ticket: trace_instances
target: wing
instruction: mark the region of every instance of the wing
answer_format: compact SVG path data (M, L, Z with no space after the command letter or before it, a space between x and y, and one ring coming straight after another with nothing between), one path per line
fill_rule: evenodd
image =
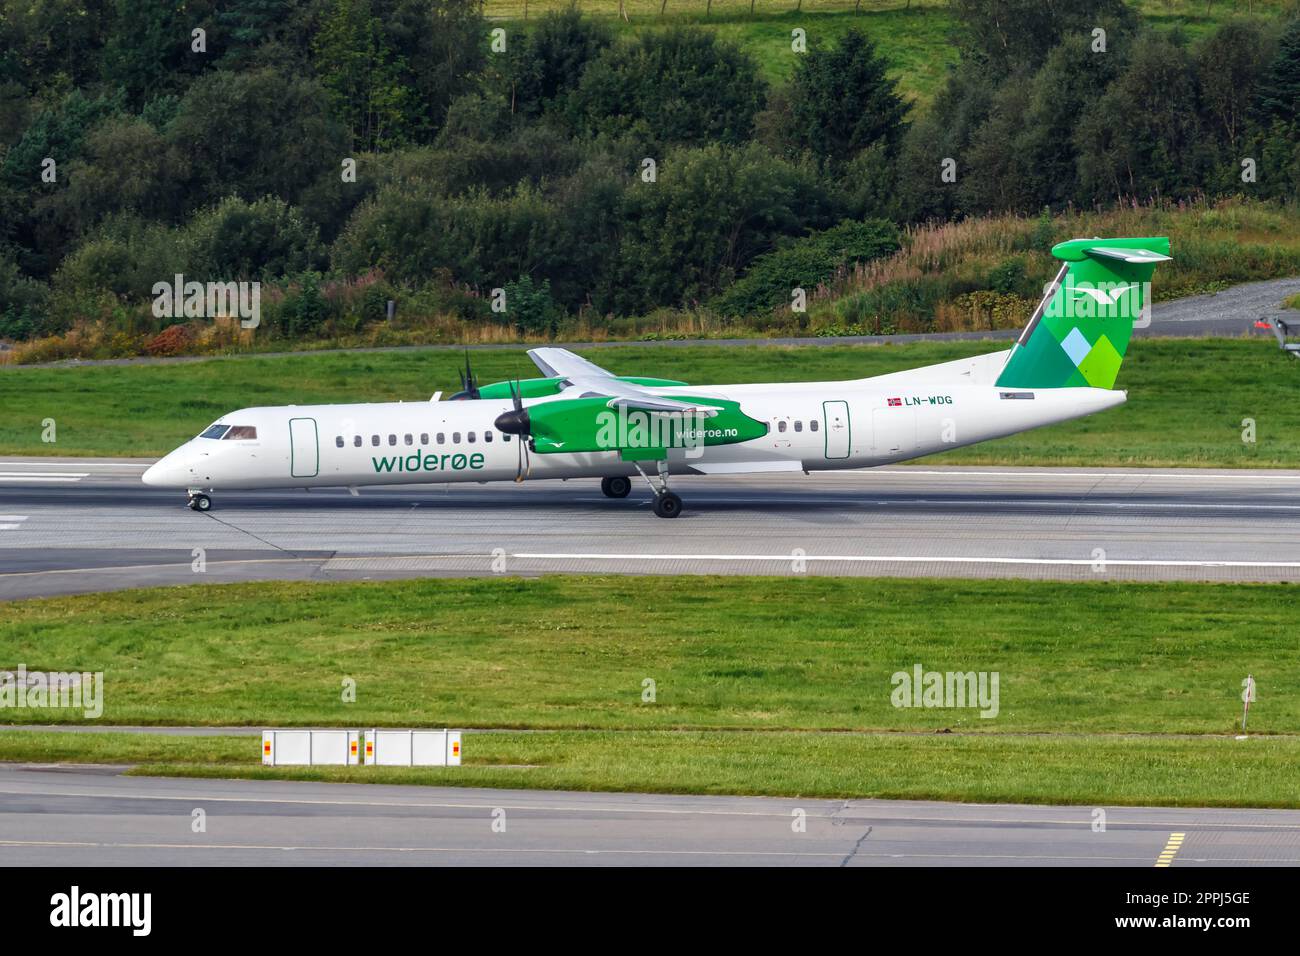
M569 378L573 376L614 378L612 373L565 349L553 347L543 347L528 350L529 357L546 376Z
M638 386L619 380L608 371L565 349L553 347L530 349L527 354L545 375L565 379L564 393L572 397L607 397L609 407L621 406L652 412L690 412L712 417L719 408L706 402L686 402L656 395Z

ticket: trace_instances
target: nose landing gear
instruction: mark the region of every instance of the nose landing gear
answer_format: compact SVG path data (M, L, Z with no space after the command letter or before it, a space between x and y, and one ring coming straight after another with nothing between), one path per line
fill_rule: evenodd
M211 499L207 494L193 490L189 491L188 507L196 511L205 512L211 509L212 504Z

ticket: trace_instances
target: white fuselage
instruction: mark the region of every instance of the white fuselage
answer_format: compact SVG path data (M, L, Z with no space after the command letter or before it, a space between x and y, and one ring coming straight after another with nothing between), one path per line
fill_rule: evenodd
M1005 389L992 384L1007 355L1003 352L868 379L834 382L683 387L650 390L675 396L708 395L739 401L745 414L768 425L767 435L749 441L669 451L670 474L694 474L849 469L902 461L1091 414L1123 403L1125 392L1091 388ZM512 407L510 401L472 400L245 408L222 417L216 425L233 426L227 434L257 437L194 438L169 454L146 473L145 482L155 486L205 490L389 485L514 480L519 472L520 440L495 430L495 418ZM527 454L527 479L625 476L637 473L634 464L613 452ZM565 398L561 395L528 401L528 407Z

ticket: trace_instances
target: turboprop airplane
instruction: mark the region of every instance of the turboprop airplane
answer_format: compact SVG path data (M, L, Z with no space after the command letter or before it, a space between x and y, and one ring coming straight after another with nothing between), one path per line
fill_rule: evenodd
M683 501L669 489L669 479L680 475L804 472L861 468L906 460L1096 413L1124 403L1127 392L1112 390L1136 320L1144 314L1155 264L1170 259L1168 238L1073 239L1052 247L1061 267L1012 349L905 371L848 381L697 386L663 379L616 375L562 348L546 347L528 351L544 377L477 386L467 357L461 392L443 401L316 405L244 408L224 416L145 471L145 484L188 490L190 508L207 512L215 490L367 486L599 477L606 497L626 498L638 474L650 485L656 516L677 518Z

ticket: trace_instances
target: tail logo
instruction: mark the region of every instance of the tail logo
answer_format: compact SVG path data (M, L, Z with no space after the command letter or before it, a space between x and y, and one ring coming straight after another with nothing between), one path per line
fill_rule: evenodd
M1117 286L1108 292L1104 289L1089 287L1074 286L1070 291L1077 295L1089 295L1099 304L1103 306L1118 306L1122 295L1129 290L1138 288L1136 284L1129 283Z

